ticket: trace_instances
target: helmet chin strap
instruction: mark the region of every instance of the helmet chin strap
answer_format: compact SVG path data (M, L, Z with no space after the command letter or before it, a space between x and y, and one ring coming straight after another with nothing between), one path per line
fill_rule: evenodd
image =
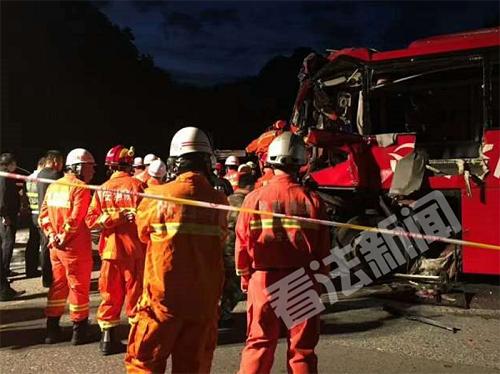
M73 164L75 165L68 166L66 169L66 170L71 172L78 179L83 181L82 170L82 164Z
M132 172L133 168L131 165L127 164L121 164L117 165L109 165L107 169L106 175L109 176L111 176L114 172L119 171L125 172L130 174Z
M192 171L201 173L208 177L210 174L210 166L211 162L209 154L205 154L203 159L201 158L197 160L189 157L185 157L181 156L175 158L174 162L172 164L172 172L177 176L185 172Z

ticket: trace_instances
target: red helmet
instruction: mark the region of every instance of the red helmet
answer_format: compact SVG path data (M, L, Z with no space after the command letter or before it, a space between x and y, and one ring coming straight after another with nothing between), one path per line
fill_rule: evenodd
M287 122L284 120L278 120L273 124L273 128L276 130L281 130L287 127Z
M105 160L105 165L110 166L115 166L122 165L124 166L133 164L134 150L132 146L128 149L121 145L117 145L110 149L107 154Z

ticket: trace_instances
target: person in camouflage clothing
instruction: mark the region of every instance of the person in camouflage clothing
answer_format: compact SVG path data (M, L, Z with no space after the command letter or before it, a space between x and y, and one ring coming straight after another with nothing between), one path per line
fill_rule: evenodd
M240 280L235 271L235 228L238 216L238 212L232 211L228 213L228 236L224 250L225 283L221 303L221 315L219 323L220 327L226 327L232 323L232 311L239 301L243 300L244 296L240 287ZM231 206L241 207L245 197L253 188L255 182L252 173L244 173L239 176L238 190L227 198Z

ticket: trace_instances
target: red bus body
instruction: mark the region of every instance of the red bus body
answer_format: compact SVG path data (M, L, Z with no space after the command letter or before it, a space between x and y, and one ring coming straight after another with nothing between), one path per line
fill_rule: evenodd
M345 49L330 53L319 71L303 82L294 109L293 125L302 129L307 128L307 142L331 156L331 151L344 155L345 160L337 160L328 166L314 169L310 175L321 189L328 191L375 191L388 192L393 182L395 168L400 160L418 148L423 149L428 158L427 164L433 173L427 172L423 184L427 190L452 191L460 198L455 211L462 221L462 239L472 241L500 245L500 125L498 121L498 57L500 49L500 28L494 28L471 32L433 37L413 42L406 49L378 52L367 49ZM462 269L463 273L500 274L500 251L474 248L465 246L462 250ZM383 144L379 144L379 133L391 133ZM308 97L310 98L309 109L304 109ZM325 104L325 94L330 100ZM420 134L425 139L419 143ZM430 118L434 113L438 118Z

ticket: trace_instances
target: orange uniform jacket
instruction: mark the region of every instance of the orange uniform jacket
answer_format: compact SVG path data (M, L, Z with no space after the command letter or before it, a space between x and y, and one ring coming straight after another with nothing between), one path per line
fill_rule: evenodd
M309 265L311 260L320 260L329 255L330 247L329 227L300 221L293 219L282 219L241 212L236 225L236 270L239 275L248 275L253 270L297 269ZM245 199L242 207L313 218L326 219L324 205L318 196L300 185L287 175L280 175L273 177L267 185L251 192ZM326 266L319 270L326 273Z
M239 173L235 170L228 170L224 177L225 179L229 181L233 189L233 191L236 191L238 188L239 179L240 173Z
M148 181L151 177L148 172L148 171L147 167L146 169L137 174L132 177L135 178L141 181L142 183L147 184Z
M154 200L145 198L139 205L137 217L139 236L144 243L148 243L144 276L144 291L139 304L139 310L147 309L152 310L157 320L164 321L170 316L196 321L216 318L218 303L224 282L223 246L227 233L227 213L223 211L176 204L170 202ZM184 198L222 204L228 204L224 194L215 190L205 177L197 173L188 172L181 175L175 180L167 184L149 187L148 192L159 196Z
M266 168L264 175L261 176L256 182L254 187L255 189L259 188L268 184L270 180L274 177L274 173L273 170L268 168L267 170Z
M140 200L139 196L102 191L97 191L94 196L91 203L86 220L88 228L94 228L98 227L102 229L101 238L99 244L99 252L103 260L123 260L129 258L144 258L144 246L139 240L135 223L130 223L125 221L123 214L128 211L136 212L136 209ZM124 172L118 171L113 173L109 180L102 185L102 188L137 193L143 192L143 183L137 179Z
M146 185L147 183L147 187L156 186L154 185L159 185L164 184L157 179L153 177L151 177L147 180Z
M86 225L84 220L91 200L91 195L88 189L77 187L76 185L85 185L85 183L74 176L69 174L57 180L57 182L74 184L75 186L70 186L59 184L53 184L48 187L44 201L40 212L39 221L40 226L47 236L54 234L63 234L64 247L66 251L75 251L74 254L83 253L89 255L91 252L91 239L90 232Z
M270 144L276 137L283 132L275 130L271 130L263 133L258 138L253 140L246 148L246 153L251 153L260 154L267 153L267 150Z

